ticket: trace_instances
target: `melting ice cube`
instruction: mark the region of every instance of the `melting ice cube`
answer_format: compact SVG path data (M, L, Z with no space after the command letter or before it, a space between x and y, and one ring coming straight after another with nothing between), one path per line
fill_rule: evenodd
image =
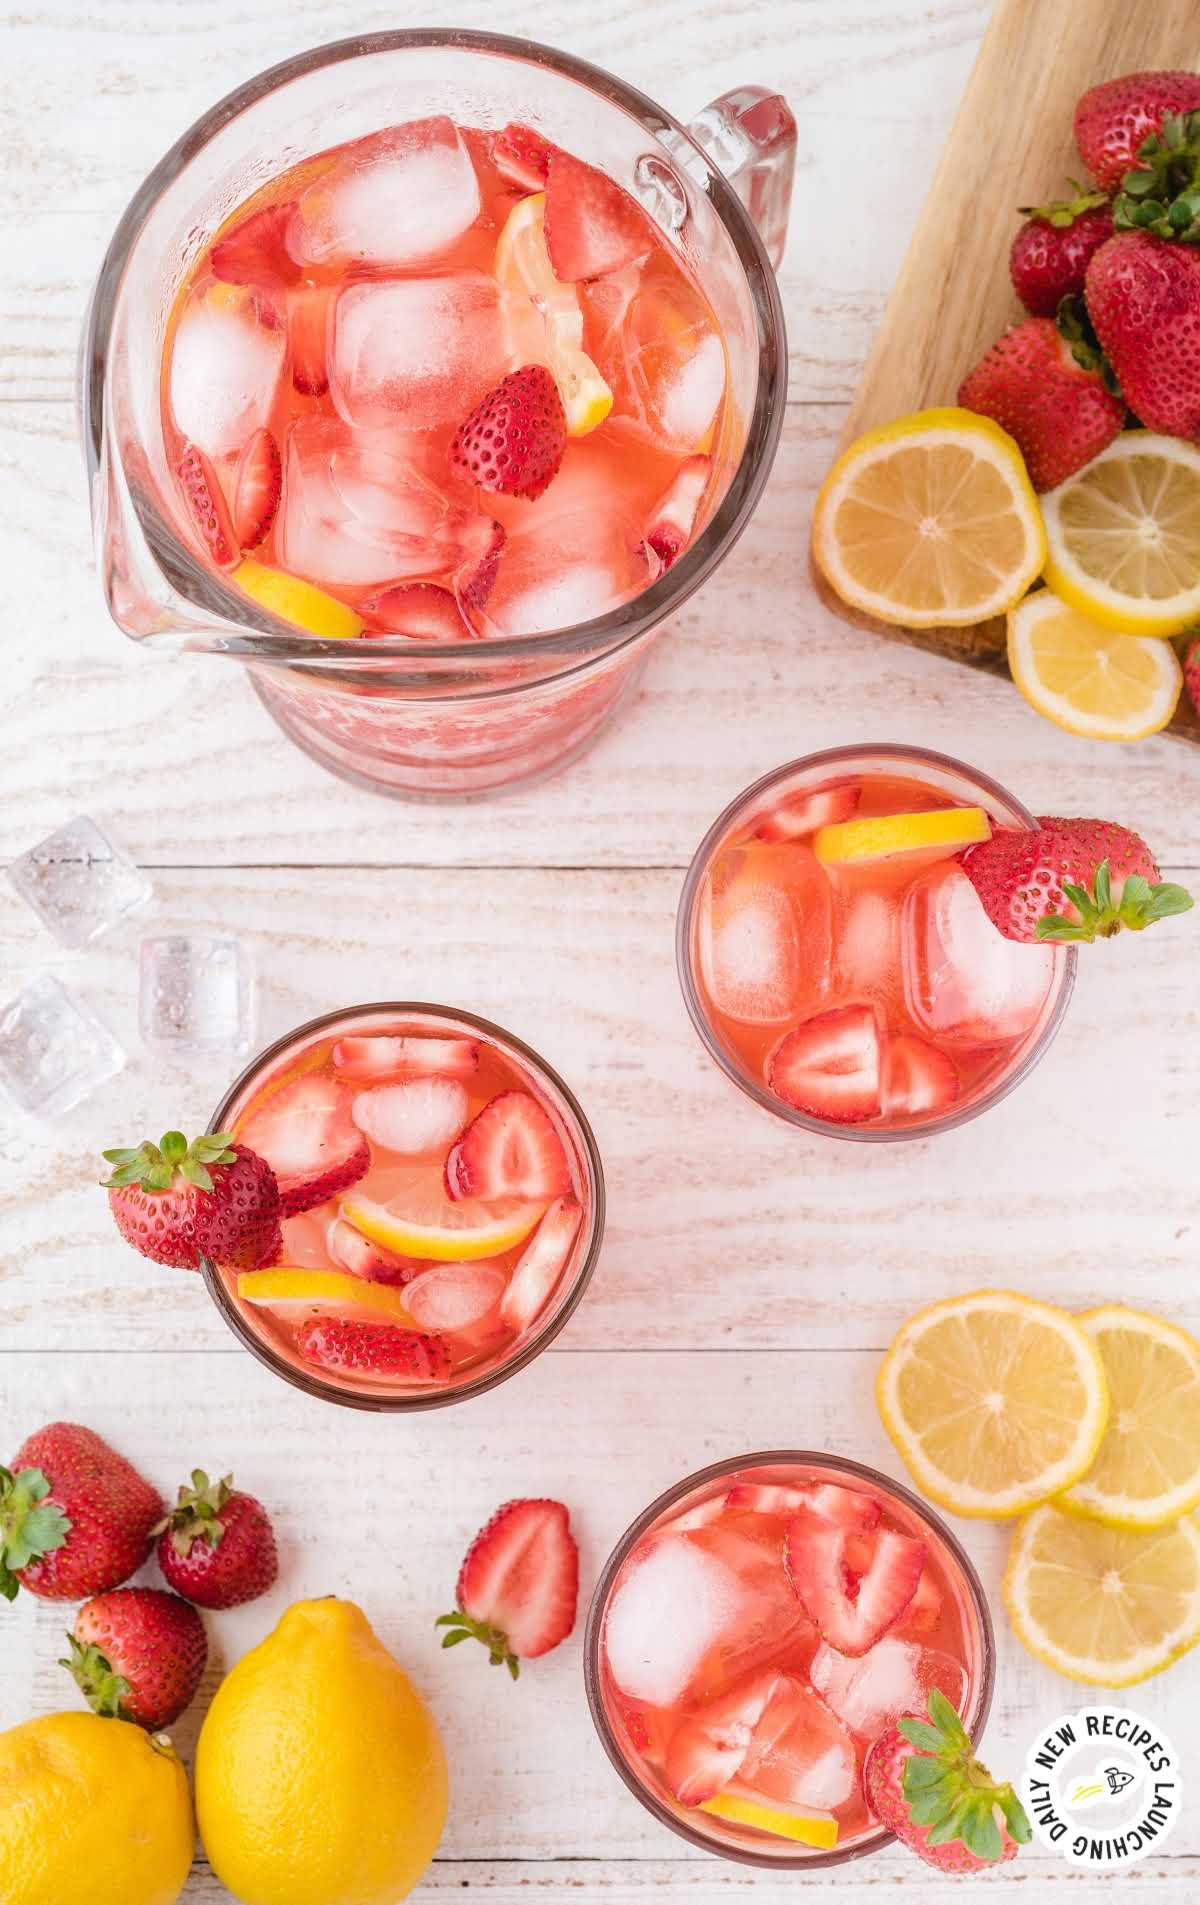
M968 877L956 863L939 864L915 881L905 897L901 926L901 954L906 1002L915 1021L928 1032L969 1043L992 1043L1018 1038L1032 1029L1041 1013L1053 975L1054 955L1052 946L1017 943L1004 937L988 918Z
M790 1678L781 1682L780 1692L767 1711L738 1777L741 1784L768 1798L824 1811L836 1809L850 1798L856 1785L857 1764L854 1744L846 1728L813 1690Z
M655 1706L668 1706L682 1696L705 1659L737 1619L745 1598L737 1576L720 1561L696 1547L686 1535L668 1535L648 1545L647 1553L628 1568L610 1604L605 1623L605 1647L612 1676L621 1692Z
M426 430L463 421L509 367L497 286L484 272L466 271L451 275L351 285L340 294L335 308L330 370L330 394L339 413L355 427Z
M831 957L831 903L828 883L811 850L803 845L771 846L754 843L725 850L711 868L700 904L698 926L700 961L705 984L716 1008L743 1022L770 1023L796 1016L806 1003L815 1009L826 993Z
M215 302L203 297L187 307L176 330L171 357L169 379L171 408L179 431L213 458L237 453L254 430L266 425L284 362L286 335L282 328L269 328L258 321L252 299L233 296Z
M560 469L541 498L532 503L497 504L506 511L509 534L487 607L487 620L493 632L506 635L528 634L571 627L614 609L644 589L650 580L638 520L618 503L611 467L597 445L569 444Z
M935 1686L960 1710L966 1681L963 1668L951 1655L885 1634L865 1656L849 1658L822 1644L809 1668L812 1682L833 1712L854 1732L875 1739L902 1714L923 1714L928 1691Z
M315 180L302 197L288 237L289 250L302 262L360 261L378 267L409 267L442 255L474 223L481 206L479 184L471 158L456 125L446 116L437 116L373 134L346 149L338 165Z

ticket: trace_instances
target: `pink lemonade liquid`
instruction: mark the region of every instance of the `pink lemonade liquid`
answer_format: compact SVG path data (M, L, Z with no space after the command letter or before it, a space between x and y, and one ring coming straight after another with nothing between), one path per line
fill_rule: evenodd
M1009 941L992 925L960 863L962 844L913 845L851 858L844 824L888 816L985 813L991 829L1020 823L984 786L958 788L881 764L780 785L734 814L699 877L687 954L699 1021L736 1074L804 1117L843 1127L904 1128L952 1117L987 1097L1011 1075L1050 1021L1068 963L1063 948Z
M702 293L641 208L605 175L518 127L496 134L438 117L390 128L306 158L245 199L199 256L178 297L163 357L163 406L171 464L207 556L256 599L315 634L449 640L527 635L583 623L631 600L676 559L708 517L720 487L727 364L720 329ZM513 418L480 424L475 447L498 452L487 469L455 452L456 433L512 373L536 370L546 418L529 427L552 443L527 495L510 461Z
M239 1082L219 1112L223 1127L269 1160L279 1181L283 1216L280 1260L259 1272L210 1270L210 1286L238 1333L280 1373L322 1391L367 1399L431 1398L474 1388L548 1340L584 1287L599 1240L600 1175L591 1134L566 1088L529 1052L495 1028L448 1013L374 1008L320 1020L268 1054Z
M592 1702L606 1744L641 1798L714 1850L763 1860L843 1855L879 1830L862 1796L863 1763L872 1744L904 1714L922 1714L930 1687L939 1687L975 1732L982 1726L990 1693L990 1639L986 1605L964 1555L915 1503L869 1471L778 1461L726 1470L673 1500L622 1558L599 1610L597 1687Z

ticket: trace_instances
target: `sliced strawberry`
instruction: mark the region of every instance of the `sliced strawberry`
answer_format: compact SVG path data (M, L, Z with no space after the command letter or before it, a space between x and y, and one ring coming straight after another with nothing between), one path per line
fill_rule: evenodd
M214 469L209 460L197 446L189 442L183 449L178 468L179 478L185 497L210 558L219 568L232 568L240 559L241 552L230 512Z
M937 1048L914 1036L899 1035L885 1042L882 1063L882 1104L887 1115L926 1114L947 1108L957 1098L960 1088L959 1074L952 1060Z
M466 1089L460 1080L435 1075L411 1078L359 1092L353 1101L352 1113L355 1123L376 1146L401 1156L414 1157L433 1152L443 1153L465 1129L470 1105Z
M504 177L528 193L540 192L546 180L551 154L555 149L542 135L522 123L510 122L494 137L492 149L493 162Z
M691 1508L672 1518L659 1529L658 1533L665 1533L668 1529L673 1534L680 1534L694 1531L707 1526L719 1519L725 1511L726 1498L719 1494L700 1502Z
M471 638L471 631L465 622L452 592L438 584L426 582L397 584L364 602L361 610L369 625L365 633L397 633L424 641L460 642Z
M926 1556L924 1543L886 1528L878 1533L869 1568L858 1579L857 1594L848 1593L846 1552L850 1537L847 1530L806 1513L788 1524L785 1536L784 1564L791 1584L805 1611L828 1644L846 1656L861 1657L900 1619L914 1596Z
M470 609L483 609L494 585L501 554L507 539L507 532L499 522L491 521L489 541L479 556L471 559L458 571L455 580L460 600Z
M794 1516L806 1511L831 1524L853 1531L869 1530L878 1523L881 1511L878 1501L871 1495L827 1483L800 1485L765 1484L738 1482L731 1488L725 1498L727 1509L769 1514Z
M823 826L839 823L849 818L857 808L859 800L859 788L848 785L839 785L790 795L760 819L755 831L758 838L771 842L784 842L807 836Z
M935 1627L941 1612L942 1596L930 1569L927 1565L920 1576L916 1592L903 1617L903 1628L906 1633L928 1633Z
M287 324L285 298L264 290L256 290L252 295L252 304L257 322L265 329L273 332L284 330Z
M577 282L614 273L649 251L655 239L648 220L633 199L600 170L555 147L548 161L544 223L546 244L554 274L560 281Z
M325 1247L330 1258L338 1267L365 1280L399 1286L408 1284L429 1267L427 1260L407 1258L388 1251L366 1237L345 1219L338 1216L328 1225L325 1236Z
M529 1093L515 1090L498 1094L479 1113L450 1152L446 1163L446 1185L450 1197L494 1199L512 1196L532 1201L570 1196L572 1187L567 1157L550 1115Z
M434 1035L374 1035L340 1039L333 1047L332 1061L339 1074L354 1081L378 1082L407 1075L439 1075L462 1078L471 1077L479 1066L479 1048L474 1040Z
M244 219L218 240L211 253L211 265L214 275L221 281L269 289L289 287L298 283L301 273L300 264L290 256L286 244L287 229L297 209L294 201L271 206Z
M305 287L290 294L288 301L288 326L292 384L300 394L321 396L328 388L327 348L329 317L335 293L331 287Z
M570 1531L568 1510L558 1501L520 1498L500 1507L472 1542L460 1571L457 1587L457 1612L440 1617L437 1624L450 1630L443 1637L443 1647L453 1646L467 1638L477 1638L488 1648L492 1664L506 1664L513 1678L518 1677L518 1660L544 1655L566 1638L574 1626L578 1594L578 1549Z
M350 1187L366 1173L372 1157L366 1136L353 1124L353 1094L334 1079L312 1073L283 1088L249 1119L240 1135L243 1142L269 1162L279 1182L281 1216L285 1218L314 1207Z
M790 1723L789 1692L793 1682L773 1669L750 1676L683 1719L672 1735L666 1753L665 1781L679 1802L692 1808L711 1798L736 1777L754 1746L761 1726L773 1737Z
M773 1092L791 1106L831 1122L860 1122L878 1115L881 1105L879 1029L873 1009L865 1005L853 1005L826 1011L802 1022L777 1043L767 1060L767 1083Z
M512 1330L520 1332L539 1314L558 1281L567 1262L578 1230L582 1213L579 1205L571 1198L559 1198L550 1207L518 1260L501 1303L501 1320Z
M252 433L241 454L236 472L233 517L235 535L242 551L256 547L268 533L275 518L281 494L282 470L280 455L274 436L264 427Z
M747 1512L768 1515L794 1515L805 1507L808 1493L801 1487L740 1482L731 1487L724 1499L724 1507L731 1512Z
M671 484L652 509L644 541L664 570L670 567L690 541L699 508L707 488L712 465L710 456L696 455L683 460Z
M398 1325L332 1317L312 1316L302 1322L296 1334L297 1349L305 1361L333 1371L445 1381L451 1373L451 1360L447 1346L440 1338L403 1329Z
M558 389L549 371L541 365L527 365L507 375L482 399L459 427L448 452L452 469L465 480L493 492L517 495L533 500L542 494L560 468L567 441L567 423Z

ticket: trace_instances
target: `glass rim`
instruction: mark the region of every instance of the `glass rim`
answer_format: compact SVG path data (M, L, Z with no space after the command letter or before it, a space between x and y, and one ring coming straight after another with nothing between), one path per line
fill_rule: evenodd
M216 1265L201 1253L200 1268L208 1294L236 1338L269 1370L313 1398L374 1413L407 1413L446 1407L483 1395L522 1370L551 1343L577 1309L593 1277L605 1231L606 1197L602 1163L592 1128L574 1093L546 1060L515 1034L473 1012L421 1001L371 1001L323 1013L290 1030L250 1059L224 1093L206 1127L208 1135L223 1129L227 1113L248 1084L299 1041L362 1014L425 1015L457 1026L468 1025L490 1041L510 1048L560 1094L577 1129L589 1176L590 1234L571 1286L558 1309L519 1351L500 1364L460 1383L397 1396L349 1390L290 1363L248 1325Z
M979 1574L964 1546L935 1509L911 1489L869 1465L825 1451L776 1448L725 1459L697 1470L659 1495L620 1535L601 1570L589 1606L583 1641L583 1665L585 1689L592 1720L605 1753L629 1790L659 1822L699 1849L730 1861L771 1870L812 1870L840 1865L882 1850L896 1838L894 1833L882 1827L845 1847L777 1855L715 1842L657 1798L636 1776L620 1748L608 1720L601 1689L600 1652L603 1621L615 1579L634 1545L673 1505L706 1483L740 1471L795 1465L850 1474L898 1500L931 1527L958 1567L979 1626L980 1664L970 1712L962 1716L965 1729L977 1750L990 1713L996 1674L995 1626Z
M565 666L537 679L557 678L578 662L613 656L678 610L715 569L746 528L769 476L782 428L787 392L787 339L780 292L759 231L730 183L683 125L642 91L588 61L530 39L475 30L412 28L352 36L311 48L268 67L218 100L180 136L147 175L130 200L106 249L90 298L81 343L81 417L89 477L93 485L101 467L106 433L104 395L113 321L130 258L151 208L218 132L269 94L322 68L375 54L425 48L475 52L551 69L622 110L656 140L665 132L686 143L691 165L742 266L757 325L758 376L741 455L712 518L676 563L630 601L586 622L531 635L436 643L372 637L369 656L347 655L347 642L306 635L231 588L220 573L206 568L150 496L130 485L128 500L170 588L233 625L221 638L220 652L263 661L306 665L315 678L339 680L369 660L376 685L413 687L411 673L379 671L380 661L476 664L560 655ZM153 646L154 633L135 638Z
M811 1133L854 1143L876 1144L931 1137L964 1125L1001 1102L1015 1089L1042 1058L1059 1031L1075 986L1078 953L1075 945L1064 945L1055 1000L1037 1033L1018 1062L975 1100L937 1117L904 1126L857 1126L826 1121L785 1103L744 1071L714 1034L693 976L690 952L695 910L710 856L739 815L774 787L803 769L847 766L868 756L882 756L914 765L926 764L964 777L1017 815L1030 831L1040 831L1038 819L995 778L955 757L907 744L875 742L849 744L800 756L769 771L736 795L707 829L688 866L677 906L675 937L677 975L688 1015L709 1056L741 1091L773 1116Z

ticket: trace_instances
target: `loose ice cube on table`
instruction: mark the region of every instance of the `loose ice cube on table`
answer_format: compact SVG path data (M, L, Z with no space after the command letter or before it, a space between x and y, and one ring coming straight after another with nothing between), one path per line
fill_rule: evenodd
M905 897L901 923L901 955L906 1003L915 1021L928 1032L970 1043L989 1043L1014 1039L1030 1031L1040 1018L1052 978L1055 955L1052 946L1018 943L1005 938L989 920L968 877L956 863L941 863L915 881Z
M376 267L410 267L443 254L473 224L481 208L479 184L471 158L457 127L444 115L386 129L343 148L336 165L317 179L302 196L288 240L290 252L305 263L363 262Z
M149 900L153 890L151 882L119 847L90 819L79 815L12 862L8 870L9 881L64 947L75 949L89 943Z
M355 427L422 431L463 421L510 367L495 280L476 270L442 276L354 284L341 291L334 310L330 374L331 398L340 414Z
M184 1057L247 1053L253 1044L255 1025L255 983L249 950L237 938L223 935L172 935L146 939L141 944L139 968L139 1031L145 1045L166 1057Z
M865 1656L849 1658L822 1644L811 1663L810 1678L828 1706L852 1731L876 1738L901 1715L923 1713L929 1690L935 1686L960 1710L966 1681L962 1666L950 1655L886 1634Z
M796 1016L804 1005L818 1006L827 990L831 952L831 903L828 883L810 850L802 845L772 846L755 844L723 850L710 870L700 902L698 925L701 972L715 1007L734 1018L749 1023L772 1023Z
M609 1666L619 1690L653 1706L666 1706L680 1698L708 1655L739 1618L745 1599L738 1578L721 1561L697 1548L688 1536L671 1534L648 1544L644 1558L633 1560L612 1599L605 1622L605 1647Z
M49 1119L61 1115L115 1076L124 1067L124 1054L106 1027L56 979L44 974L0 1008L0 1082L23 1111Z
M186 307L175 334L170 363L170 403L180 433L213 458L239 452L253 432L267 423L284 362L287 340L283 328L270 328L259 321L252 298L236 296L214 300L203 296Z

